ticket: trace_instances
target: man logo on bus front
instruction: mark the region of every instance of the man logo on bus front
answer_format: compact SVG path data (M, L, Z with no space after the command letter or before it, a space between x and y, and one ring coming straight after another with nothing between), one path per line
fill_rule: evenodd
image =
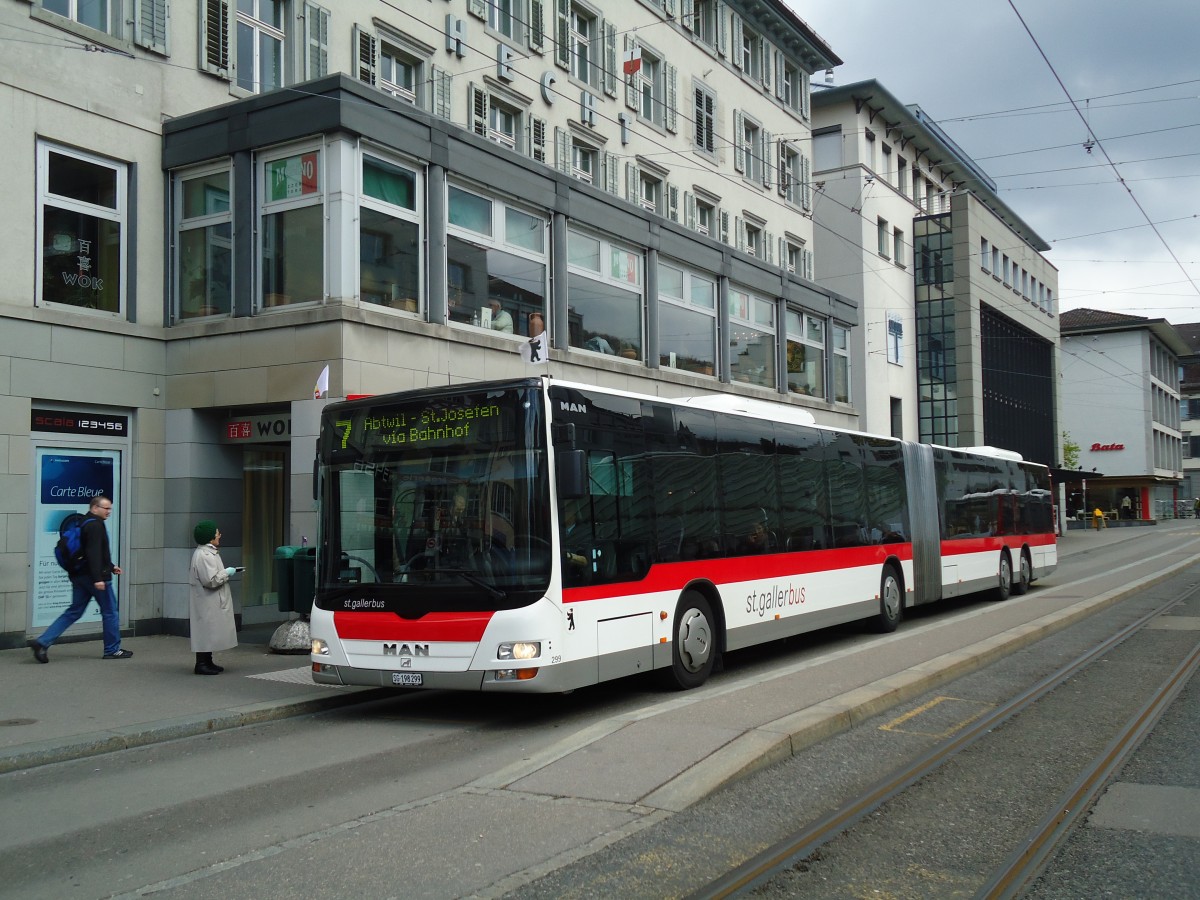
M410 657L426 657L430 656L430 648L429 644L416 644L410 645L406 643L384 643L382 646L382 655L387 656Z

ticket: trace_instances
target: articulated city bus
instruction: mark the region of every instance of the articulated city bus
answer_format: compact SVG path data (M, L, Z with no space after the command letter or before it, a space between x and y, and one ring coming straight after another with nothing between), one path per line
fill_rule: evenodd
M789 406L725 396L668 400L539 377L423 390L335 403L324 409L318 448L319 522L316 593L311 618L313 679L330 684L558 692L653 669L682 689L703 684L720 653L853 620L868 619L882 632L896 629L905 608L984 589L1004 600L1055 568L1057 556L1048 470L1004 451L951 449L818 426Z

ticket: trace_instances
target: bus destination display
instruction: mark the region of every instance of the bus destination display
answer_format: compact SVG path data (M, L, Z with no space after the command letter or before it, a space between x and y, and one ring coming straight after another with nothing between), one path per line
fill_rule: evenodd
M499 404L485 400L424 407L416 410L393 409L389 410L372 410L365 413L361 420L365 446L418 446L467 441L477 439L481 420L493 419L502 415Z

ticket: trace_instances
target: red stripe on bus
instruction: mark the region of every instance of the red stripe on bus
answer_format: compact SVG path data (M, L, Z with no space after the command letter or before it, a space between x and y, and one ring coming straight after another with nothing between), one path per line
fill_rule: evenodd
M430 613L418 619L406 619L389 612L334 612L334 625L339 637L345 640L362 640L476 642L480 641L494 611L481 612L446 612Z
M643 579L595 586L563 589L563 602L568 603L604 599L638 593L678 592L687 584L698 579L706 579L717 584L799 576L838 569L883 564L890 556L904 561L912 559L912 544L890 544L731 558L655 564Z
M997 551L1003 547L1007 547L1011 550L1019 550L1023 545L1038 546L1052 545L1056 543L1054 534L1037 534L1035 535L1017 535L974 537L945 540L941 541L941 552L943 557L950 557L964 554Z

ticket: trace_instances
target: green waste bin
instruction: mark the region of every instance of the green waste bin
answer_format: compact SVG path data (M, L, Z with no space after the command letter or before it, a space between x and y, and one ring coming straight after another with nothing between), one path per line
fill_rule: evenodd
M278 606L281 612L294 612L307 617L311 612L315 590L315 570L316 548L304 546L282 546L277 548L274 555L276 580L278 596Z

